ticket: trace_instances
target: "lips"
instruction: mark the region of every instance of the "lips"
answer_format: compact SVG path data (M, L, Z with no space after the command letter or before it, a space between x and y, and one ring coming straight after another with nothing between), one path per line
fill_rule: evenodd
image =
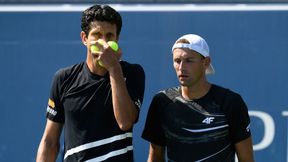
M188 75L186 74L179 74L179 77L188 77Z
M182 74L178 76L180 80L181 79L184 79L188 77L189 76L185 75Z

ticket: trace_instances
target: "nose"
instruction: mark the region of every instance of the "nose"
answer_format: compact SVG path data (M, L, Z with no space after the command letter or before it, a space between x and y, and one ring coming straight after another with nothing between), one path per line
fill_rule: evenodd
M181 72L184 68L184 64L182 60L179 64L179 69Z
M107 41L107 37L103 34L102 33L98 35L98 41L100 39L105 41L106 43Z
M178 71L182 74L186 73L187 67L187 63L186 65L184 61L181 61L179 64Z
M103 41L107 42L107 40L105 36L102 36L97 39L105 40Z

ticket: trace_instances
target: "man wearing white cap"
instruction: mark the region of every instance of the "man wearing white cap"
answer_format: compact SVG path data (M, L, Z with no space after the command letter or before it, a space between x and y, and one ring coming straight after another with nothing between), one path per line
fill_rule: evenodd
M148 162L164 162L167 148L167 157L169 162L190 162L194 161L201 162L235 162L235 152L240 162L253 162L253 154L251 134L249 127L250 123L247 107L245 103L240 95L230 90L208 82L205 75L216 73L211 63L209 52L209 48L205 40L200 36L193 34L188 34L178 38L172 48L173 58L173 63L180 85L179 87L175 87L164 90L156 94L151 102L142 137L150 142L150 146Z

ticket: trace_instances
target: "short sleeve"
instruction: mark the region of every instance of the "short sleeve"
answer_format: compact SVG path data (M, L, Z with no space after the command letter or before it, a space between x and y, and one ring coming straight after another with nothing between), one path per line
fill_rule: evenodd
M240 95L236 94L234 94L227 98L226 99L226 100L230 100L229 103L229 107L227 110L227 115L229 126L230 135L233 142L236 143L241 141L251 136L250 127L250 118L248 113L248 109L244 101Z
M163 109L164 103L160 93L153 97L153 99L150 105L146 120L145 126L142 134L142 138L154 144L160 145L161 146L165 146L166 144L165 139L165 135L162 127L161 116L161 109Z
M50 120L54 121L55 122L64 123L65 119L64 115L64 111L63 107L61 103L61 76L65 75L64 74L64 72L60 70L56 72L53 78L50 91L50 95L48 100L48 104L46 113L46 117Z
M129 70L130 72L126 79L126 83L128 90L129 94L131 98L134 102L138 109L139 107L139 110L141 106L143 101L144 96L145 82L145 73L143 69L140 65L136 64L134 64Z
M131 64L131 65L128 70L127 67L124 66L125 69L124 74L126 84L128 92L138 111L138 116L135 122L135 123L137 122L139 118L139 114L140 110L143 100L144 96L145 84L145 73L143 69L140 65L136 64Z

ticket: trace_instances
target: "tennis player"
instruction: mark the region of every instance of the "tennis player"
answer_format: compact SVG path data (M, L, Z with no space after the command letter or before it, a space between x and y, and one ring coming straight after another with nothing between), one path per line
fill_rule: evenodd
M174 68L179 81L179 86L166 89L155 95L150 106L146 121L146 124L142 136L145 139L150 142L150 148L148 162L164 162L166 153L169 162L234 162L236 153L240 162L253 162L253 155L251 133L249 128L250 122L246 105L240 95L230 90L208 82L206 78L206 74L212 74L215 72L211 62L208 44L202 37L194 34L188 34L178 38L172 48Z
M137 64L132 64L121 60L121 50L115 51L109 47L107 41L118 41L122 25L122 20L120 14L108 5L94 5L83 12L82 17L81 26L82 30L80 34L83 45L87 48L86 60L78 64L63 68L56 72L53 81L47 109L47 120L46 127L37 154L37 162L55 162L59 151L59 140L63 127L64 131L64 161L67 162L85 161L90 162L95 161L124 162L133 162L132 127L137 121L141 104L143 100L145 79L145 75L142 67ZM95 43L101 52L91 53L91 42L98 42L101 38L101 43Z

